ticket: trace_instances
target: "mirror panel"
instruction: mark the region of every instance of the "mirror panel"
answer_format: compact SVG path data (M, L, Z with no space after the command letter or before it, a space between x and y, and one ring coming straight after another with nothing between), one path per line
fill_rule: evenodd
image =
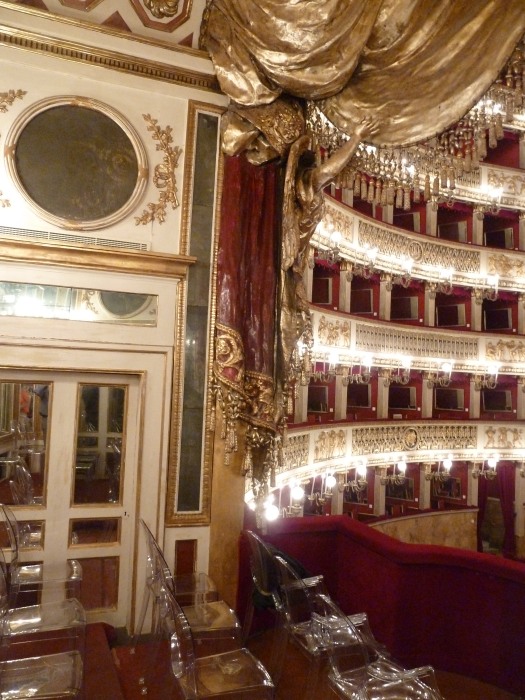
M74 320L101 323L114 323L144 326L157 326L158 295L114 291L107 291L47 285L0 281L0 316Z
M118 543L120 540L120 518L106 518L104 519L75 519L71 521L70 535L69 540L69 545L85 545L101 543Z
M74 488L73 501L74 505L114 503L119 503L121 491L123 430L127 398L125 386L112 385L80 384L78 393L76 457L74 467Z
M94 557L92 558L83 558L80 560L82 567L82 581L78 598L86 610L117 608L118 598L119 557Z
M0 501L9 505L42 505L44 501L44 490L46 467L47 424L52 400L52 385L20 382L0 382Z

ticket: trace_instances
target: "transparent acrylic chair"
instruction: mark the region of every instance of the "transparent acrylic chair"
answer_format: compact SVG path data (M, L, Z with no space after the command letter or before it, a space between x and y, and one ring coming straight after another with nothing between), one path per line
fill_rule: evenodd
M318 611L319 604L324 609L330 606L331 600L322 575L308 575L300 564L294 560L294 567L286 560L270 545L252 531L245 531L251 550L250 562L252 578L259 595L270 596L276 613L274 640L269 668L273 680L277 685L282 672L288 640L307 638L312 613ZM369 653L387 655L386 650L375 639L370 629L367 616L364 612L348 617L350 625L359 631L360 639L364 642ZM312 658L313 663L309 666L311 678L309 685L315 684L321 665L327 657L327 650L318 649ZM253 604L251 600L243 631L245 640L252 624ZM299 641L299 646L305 653L310 654L309 648ZM283 596L283 586L288 588ZM344 625L348 623L345 616Z
M0 558L0 697L9 699L32 698L81 697L82 689L86 621L84 609L76 599L66 599L61 602L29 606L13 609L9 608L9 598L5 573L7 567L2 552Z
M39 593L43 585L54 586L57 591L62 588L66 597L77 597L80 593L80 589L82 581L82 568L79 560L66 560L59 565L44 568L40 563L25 563L20 561L20 550L25 548L40 549L42 545L39 531L33 532L28 523L20 524L11 508L4 504L0 504L0 543L6 548L5 533L9 542L10 555L9 568L9 575L10 606L15 607L17 599L20 593Z
M329 684L335 695L343 700L443 700L437 685L434 670L430 665L413 669L406 669L384 657L377 657L365 665L356 664L355 656L350 656L345 649L332 644L330 655L330 669L328 674ZM330 640L332 634L331 630L325 626L324 633Z
M133 641L134 645L142 631L150 600L154 603L154 623L160 620L158 607L160 602L160 593L163 580L182 608L192 632L193 638L201 654L210 649L227 649L241 646L241 626L235 613L224 601L216 599L218 595L214 585L210 585L205 581L203 585L197 584L192 594L193 605L185 605L178 600L179 578L172 575L161 548L145 522L141 520L147 543L147 573L146 588ZM183 588L182 600L188 600L189 588Z
M30 472L22 459L19 459L14 468L13 479L9 481L12 496L16 505L42 505L43 501L42 496L35 496L34 491L33 480Z
M192 633L182 609L169 589L167 580L162 582L160 600L161 628L166 646L170 649L169 668L179 691L185 700L205 700L211 698L228 698L232 700L266 700L274 697L274 686L268 673L262 664L245 648L238 648L234 650L196 658Z

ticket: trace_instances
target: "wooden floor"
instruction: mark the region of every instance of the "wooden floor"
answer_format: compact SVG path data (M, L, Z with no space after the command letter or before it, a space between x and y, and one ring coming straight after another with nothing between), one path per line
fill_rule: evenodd
M520 700L519 697L472 679L436 670L438 686L445 700ZM277 689L276 700L304 700L304 681L307 674L308 662L305 656L292 644L288 644L285 657L285 671ZM265 665L269 667L272 638L272 632L264 632L249 639L247 645L255 656L261 660ZM329 687L324 676L320 682L316 693L318 700L333 700L337 697Z

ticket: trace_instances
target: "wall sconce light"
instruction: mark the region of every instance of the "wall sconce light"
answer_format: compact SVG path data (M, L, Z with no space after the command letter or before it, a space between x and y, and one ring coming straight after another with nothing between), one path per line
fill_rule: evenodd
M441 387L448 387L450 384L453 365L453 361L446 361L442 363L438 369L428 371L425 375L428 388L432 388L436 386Z
M413 261L410 257L403 257L399 263L403 269L403 272L397 274L393 273L386 274L385 278L386 280L386 288L388 292L392 291L394 285L399 285L407 289L410 285L412 280L411 273L412 273Z
M360 363L359 363L357 371L353 372L353 367L342 367L341 370L343 387L353 383L360 384L369 384L371 378L372 356L368 354L362 356Z
M340 490L349 492L358 493L363 491L368 486L367 477L367 466L365 460L356 466L355 469L354 478L350 480L347 480L339 485Z
M383 485L391 484L400 485L404 483L406 479L406 474L407 464L404 459L400 459L393 467L393 473L390 475L385 475L380 478L380 483Z
M498 375L500 364L498 363L493 363L488 365L486 371L483 373L474 373L474 386L475 390L479 391L483 389L494 389L497 387Z
M472 477L476 479L483 478L490 480L496 479L497 473L496 469L499 461L499 457L497 455L493 455L486 460L479 463L475 462L472 471Z
M400 366L396 368L388 368L380 370L380 375L384 381L384 385L387 387L393 384L407 385L410 380L411 357L403 357L400 362Z
M367 248L361 249L361 253L365 256L365 261L361 263L354 263L354 273L366 279L370 279L375 269L375 264L378 252L378 248L365 247Z
M434 469L432 464L429 465L429 469L425 474L425 479L428 481L434 481L443 482L447 480L450 476L450 472L453 465L452 455L450 453L448 456L439 462L437 462L436 469Z
M473 288L473 293L476 304L481 304L484 299L491 301L498 300L499 275L494 274L492 275L487 275L485 279L485 284Z
M317 255L318 259L326 261L330 264L334 264L340 260L341 258L339 245L342 239L342 235L339 231L333 230L333 226L328 228L328 232L322 234L328 239L327 249L321 248L317 248Z

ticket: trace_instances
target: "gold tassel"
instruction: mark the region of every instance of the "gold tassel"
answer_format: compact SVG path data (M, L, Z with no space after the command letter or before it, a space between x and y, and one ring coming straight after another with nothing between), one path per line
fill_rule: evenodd
M430 181L430 177L428 173L425 175L424 194L424 199L427 203L431 198Z
M405 211L409 211L411 207L410 198L410 188L405 186L404 190L403 205L403 210Z
M367 202L372 204L374 202L375 198L375 183L374 179L371 179L369 183L368 189L368 193Z
M357 172L354 179L354 183L353 192L356 197L359 196L361 184L361 176L359 172Z

